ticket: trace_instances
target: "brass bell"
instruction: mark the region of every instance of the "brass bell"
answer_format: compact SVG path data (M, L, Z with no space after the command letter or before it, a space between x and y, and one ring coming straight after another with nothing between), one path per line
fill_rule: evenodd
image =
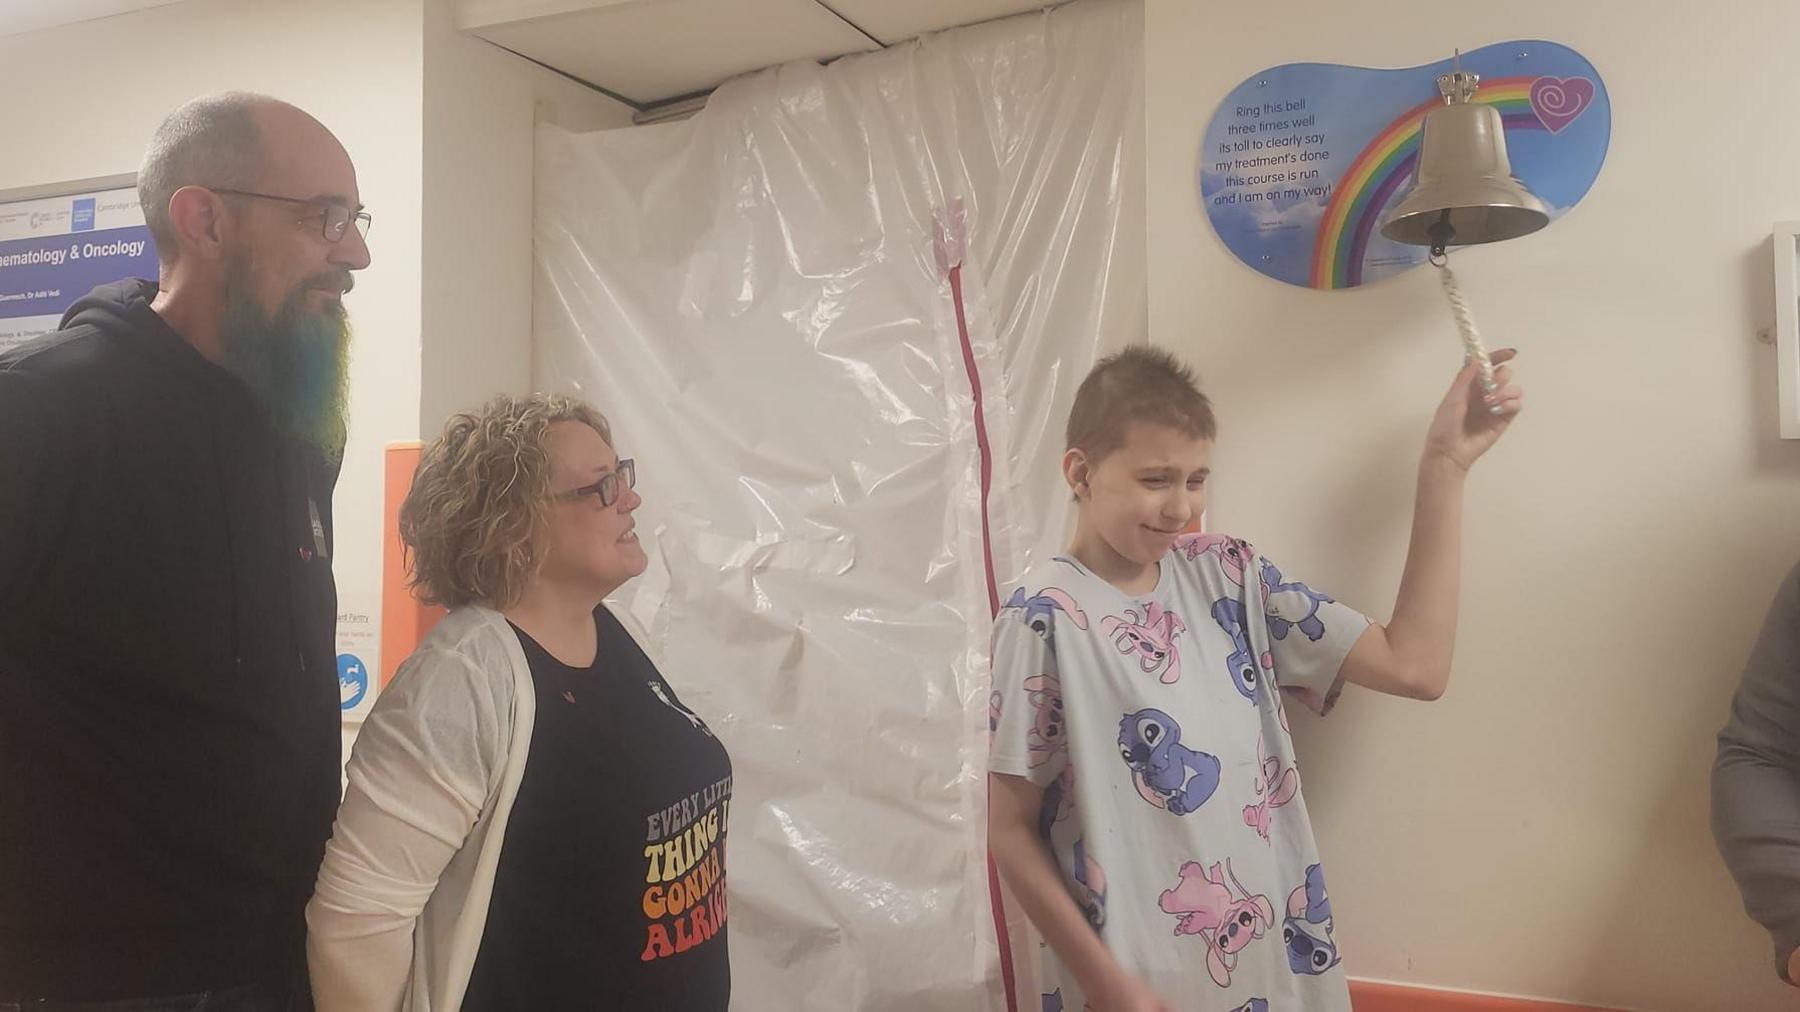
M1398 243L1431 247L1436 255L1446 247L1494 242L1529 234L1549 223L1547 207L1512 175L1501 116L1494 107L1472 101L1480 84L1478 75L1460 70L1460 63L1455 71L1436 80L1445 104L1428 112L1424 121L1421 151L1411 190L1382 220L1381 234Z

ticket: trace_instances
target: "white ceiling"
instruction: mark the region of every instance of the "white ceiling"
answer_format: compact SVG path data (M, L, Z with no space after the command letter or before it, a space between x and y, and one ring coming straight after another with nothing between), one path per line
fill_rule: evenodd
M148 8L164 6L181 0L0 0L0 37L25 33L78 22L114 16Z
M707 90L738 74L800 59L822 60L879 48L929 32L1050 6L1061 0L458 0L458 22L468 32L604 89L639 107Z
M1063 0L922 0L823 0L827 5L888 46L928 32L972 24L1033 10L1055 6Z
M459 26L471 33L606 90L640 108L712 88L738 74L801 59L822 60L890 45L926 33L1055 5L1064 0L424 0L428 3L455 3ZM182 0L0 0L0 37L168 5Z

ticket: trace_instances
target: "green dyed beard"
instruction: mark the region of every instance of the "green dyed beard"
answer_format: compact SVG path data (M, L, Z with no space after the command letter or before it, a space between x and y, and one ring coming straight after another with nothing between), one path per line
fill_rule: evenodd
M322 312L309 309L305 301L311 285L338 281L338 273L308 280L289 295L272 316L262 310L252 293L249 255L234 257L226 272L222 325L223 366L247 384L255 400L265 408L277 429L318 449L333 464L340 462L347 436L349 325L341 304L335 303Z

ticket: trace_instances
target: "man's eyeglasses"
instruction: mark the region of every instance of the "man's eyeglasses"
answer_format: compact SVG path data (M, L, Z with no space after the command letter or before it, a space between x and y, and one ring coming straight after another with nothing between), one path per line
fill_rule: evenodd
M296 198L232 189L216 188L213 192L223 194L295 204L317 208L322 215L322 237L328 241L335 243L341 240L353 221L361 237L366 238L372 223L372 216L366 211L352 209L334 202Z
M616 469L603 475L593 484L559 494L555 498L562 501L575 501L589 495L597 495L602 507L612 507L624 491L635 487L635 462L631 459L620 459Z

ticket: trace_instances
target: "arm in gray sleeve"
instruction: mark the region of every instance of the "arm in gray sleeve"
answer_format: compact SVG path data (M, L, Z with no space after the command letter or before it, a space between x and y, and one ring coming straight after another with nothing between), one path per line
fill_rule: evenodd
M1778 971L1786 980L1788 960L1800 944L1800 566L1786 577L1771 607L1732 704L1729 721L1718 737L1718 750L1712 776L1712 830L1725 861L1740 888L1748 914L1770 932L1775 946Z

